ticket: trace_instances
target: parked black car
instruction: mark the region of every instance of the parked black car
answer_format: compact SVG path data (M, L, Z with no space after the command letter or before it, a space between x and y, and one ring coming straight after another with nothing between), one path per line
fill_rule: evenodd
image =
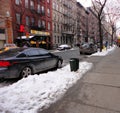
M57 68L62 66L62 62L63 62L62 58L51 53L44 49L40 48L13 48L15 49L10 49L6 51L1 53L0 56L0 78L19 78L28 77L26 76L30 75L47 70L54 68Z
M89 54L89 55L94 53L97 52L97 45L96 45L92 43L85 43L81 45L80 48L80 53L83 54Z

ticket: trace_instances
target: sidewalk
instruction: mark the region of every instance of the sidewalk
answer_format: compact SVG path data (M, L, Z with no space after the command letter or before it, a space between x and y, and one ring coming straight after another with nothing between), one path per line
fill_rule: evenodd
M120 48L115 48L117 49L110 54L106 56L94 57L90 57L84 61L93 62L94 65L92 69L87 73L83 76L83 78L78 81L76 85L75 85L71 88L68 91L65 95L61 100L54 104L49 108L48 109L37 113L120 113Z

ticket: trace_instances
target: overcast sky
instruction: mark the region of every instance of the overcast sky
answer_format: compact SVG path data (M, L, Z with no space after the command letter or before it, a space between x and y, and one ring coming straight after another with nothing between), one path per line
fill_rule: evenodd
M85 7L89 7L91 4L91 0L76 0L79 2Z

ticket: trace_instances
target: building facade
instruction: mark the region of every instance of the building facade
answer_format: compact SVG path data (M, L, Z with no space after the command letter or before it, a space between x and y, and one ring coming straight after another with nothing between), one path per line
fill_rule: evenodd
M1 42L4 43L16 43L16 39L20 39L24 36L29 39L31 35L37 37L30 43L33 45L38 47L42 47L48 49L56 48L57 47L62 44L68 44L72 46L77 43L86 42L90 41L95 42L99 39L98 21L97 18L94 13L90 8L85 9L80 3L75 0L0 0L0 4L2 4L0 8L0 16L1 14L0 21L0 34L2 38L0 39L0 43L2 46ZM5 21L2 23L3 19ZM22 46L24 45L20 45L18 46Z
M76 43L76 37L77 39L76 35L77 23L76 24L77 18L76 13L77 9L76 4L76 0L70 0L72 1L68 0L63 0L63 25L62 32L63 42L72 46Z
M88 42L88 13L86 9L78 2L77 3L77 37L78 43Z
M0 48L2 48L5 43L13 43L13 36L12 21L12 17L10 15L10 11L9 13L11 6L10 8L11 1L9 0L3 1L5 0L0 0L0 4L2 4L0 8Z
M5 13L3 14L4 16L6 12L9 12L10 17L12 17L12 22L13 36L14 40L13 43L18 37L27 36L29 38L30 35L35 35L39 37L38 39L40 43L39 47L40 46L41 48L43 40L45 45L44 47L48 49L50 49L52 46L52 1L50 0L7 0L3 2L2 2L3 0L1 1L2 3L0 4L4 4L7 7L8 4L8 8L6 10L5 7L1 7L3 8L1 9L5 11L3 12L0 11L0 15L1 13Z
M5 27L5 17L4 16L0 16L0 47L1 49L6 42L6 38L4 37L6 37L5 33L6 35L5 30L6 30Z
M52 13L53 12L52 16L52 20L53 34L53 48L56 48L59 44L63 43L62 40L62 36L63 22L63 4L62 0L53 0L52 3L52 11L53 9Z
M98 42L100 38L99 35L99 27L98 20L96 15L90 7L87 9L87 10L89 14L88 15L88 22L89 20L88 25L88 39L90 42L94 42L94 43Z
M61 44L67 44L71 45L75 42L76 32L76 0L53 0L53 43L56 47L60 45Z

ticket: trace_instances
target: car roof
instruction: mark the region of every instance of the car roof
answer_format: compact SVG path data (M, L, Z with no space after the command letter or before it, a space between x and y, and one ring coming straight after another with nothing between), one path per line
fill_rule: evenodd
M35 51L33 50L42 50L47 52L48 53L50 52L42 48L37 48L29 47L27 48L21 47L19 48L15 48L7 50L1 53L0 54L0 59L5 58L11 57L15 57L15 56L20 54L21 52L29 50Z

